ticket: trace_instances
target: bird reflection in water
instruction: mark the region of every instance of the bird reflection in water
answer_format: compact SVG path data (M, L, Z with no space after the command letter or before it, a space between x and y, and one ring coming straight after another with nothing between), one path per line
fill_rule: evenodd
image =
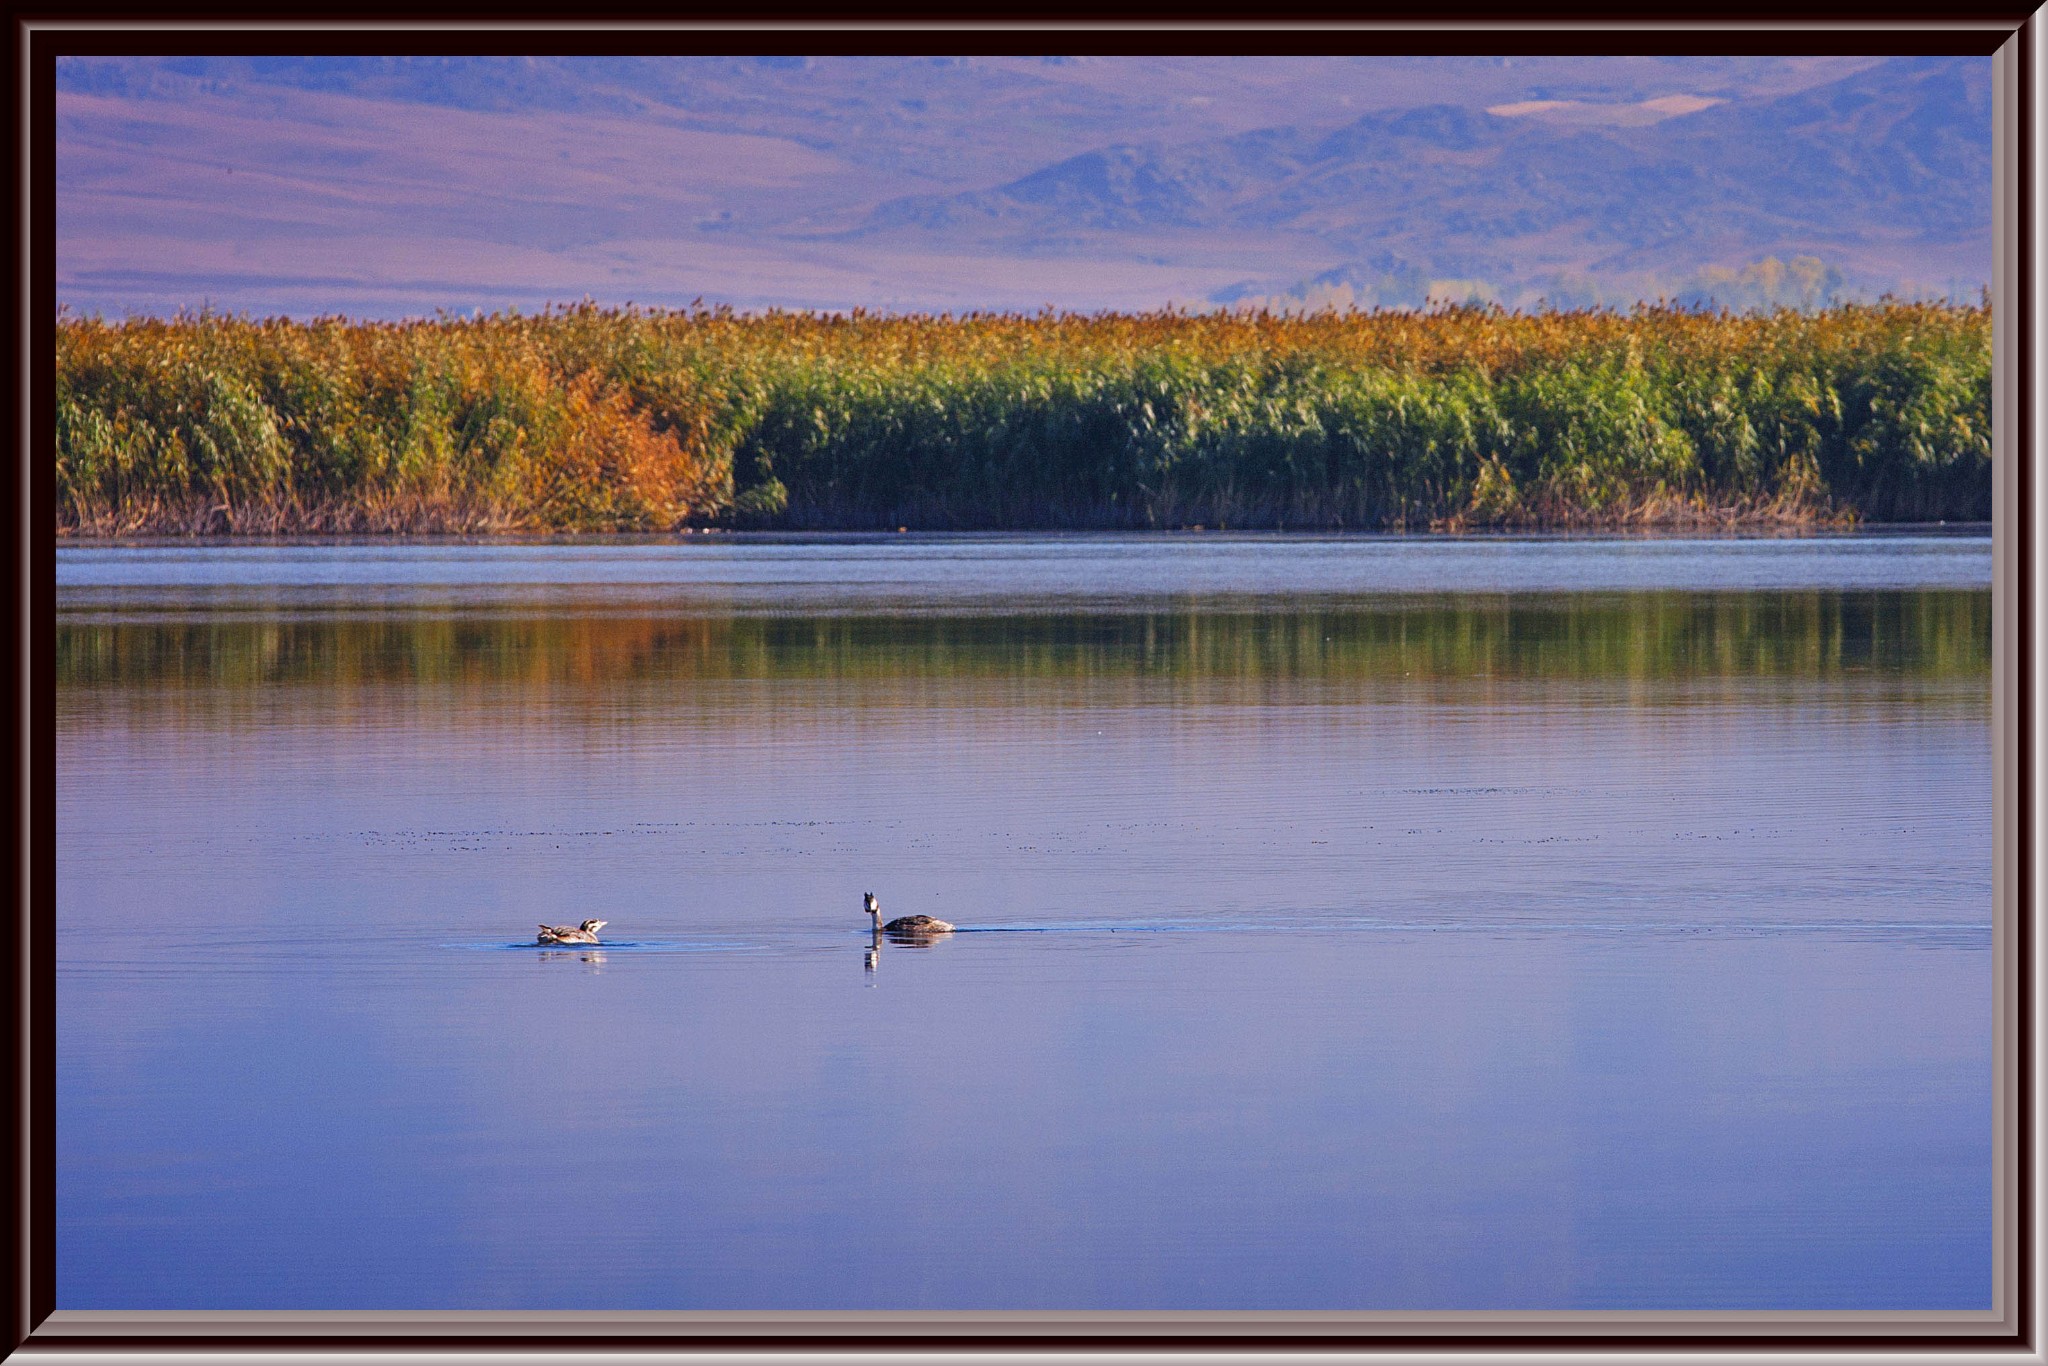
M882 925L877 917L872 929L870 944L863 949L863 963L868 985L873 987L884 943L905 948L930 949L948 937L953 927L941 921L933 921L928 917L917 917L925 924L908 924L904 922L893 922L887 926Z
M607 960L606 955L602 950L589 950L578 952L552 950L542 952L537 955L542 961L557 960L576 960L591 966L594 971L600 971Z

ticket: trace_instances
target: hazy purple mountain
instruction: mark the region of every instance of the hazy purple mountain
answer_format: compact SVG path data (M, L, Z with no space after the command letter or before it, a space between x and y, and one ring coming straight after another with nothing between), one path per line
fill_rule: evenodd
M1078 155L986 191L900 199L879 207L857 235L1029 253L1092 241L1205 232L1323 248L1332 258L1391 255L1428 275L1491 275L1507 283L1556 271L1669 271L1730 258L1814 254L1881 283L1935 270L1988 278L1991 244L1991 125L1988 63L1975 59L1897 60L1823 87L1773 99L1731 102L1641 126L1583 127L1444 104L1370 113L1330 133L1290 126L1198 142L1113 146Z
M204 302L235 310L399 314L582 298L678 304L699 296L750 306L1141 307L1280 291L1305 281L1350 281L1385 302L1421 297L1435 280L1477 280L1510 299L1565 277L1608 280L1610 293L1770 256L1817 255L1862 289L1988 278L1991 246L1988 59L1758 58L818 58L70 58L60 64L57 119L59 296L78 308L165 310Z

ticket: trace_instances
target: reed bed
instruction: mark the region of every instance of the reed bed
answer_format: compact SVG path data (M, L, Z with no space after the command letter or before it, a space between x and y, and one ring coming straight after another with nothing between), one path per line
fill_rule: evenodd
M1462 307L1419 313L874 316L594 308L394 324L191 316L119 322L63 317L56 323L56 523L60 535L674 530L693 527L876 528L1382 528L1987 519L1990 514L1990 314L1986 306L1888 303L1744 316L1658 308L1525 314Z

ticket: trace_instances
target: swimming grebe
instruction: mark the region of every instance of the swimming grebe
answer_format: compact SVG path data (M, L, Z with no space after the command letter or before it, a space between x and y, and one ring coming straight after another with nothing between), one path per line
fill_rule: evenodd
M917 915L902 917L884 924L880 922L878 900L873 892L864 893L864 911L873 917L873 922L880 931L899 936L924 936L950 932L955 929L954 925L927 915Z
M539 925L538 944L596 944L600 942L596 933L609 922L598 919L587 919L578 927Z

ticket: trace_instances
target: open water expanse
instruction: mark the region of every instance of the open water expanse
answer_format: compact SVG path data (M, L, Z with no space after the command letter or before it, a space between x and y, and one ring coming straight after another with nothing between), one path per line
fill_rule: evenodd
M1988 1309L1993 1285L1991 543L1976 534L1711 540L1213 536L695 538L645 543L58 546L56 630L57 1275L59 1308ZM874 943L859 900L872 889L889 916L927 912L961 927L933 945ZM608 919L600 949L537 949L536 923Z

